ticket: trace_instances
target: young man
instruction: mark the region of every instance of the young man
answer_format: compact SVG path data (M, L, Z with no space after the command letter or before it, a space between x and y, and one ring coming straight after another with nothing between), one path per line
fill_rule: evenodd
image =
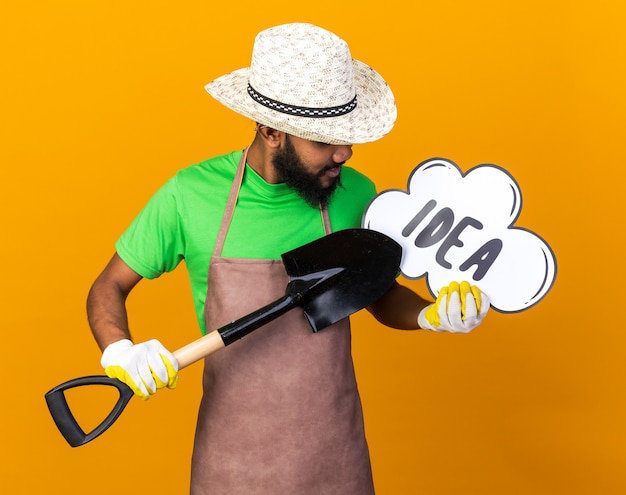
M88 298L88 314L92 331L103 353L101 362L107 374L125 381L141 398L147 398L159 388L177 385L177 359L156 340L134 344L131 340L125 305L126 297L142 278L154 278L173 269L184 259L189 273L200 330L215 329L282 296L288 279L279 255L336 230L359 227L364 210L376 193L373 183L357 171L344 165L352 155L352 145L377 140L390 131L396 119L395 98L385 82L372 68L352 59L347 44L335 35L311 24L289 24L262 31L256 38L250 67L222 76L205 87L210 94L226 106L258 123L254 139L247 149L216 157L182 170L157 192L117 243L115 255L93 285ZM317 494L365 495L374 491L359 397L351 357L348 318L314 335L299 309L293 310L205 360L203 382L204 392L198 418L192 463L191 494ZM465 282L444 288L433 305L399 283L368 309L383 324L396 328L468 332L482 321L490 305L487 296Z

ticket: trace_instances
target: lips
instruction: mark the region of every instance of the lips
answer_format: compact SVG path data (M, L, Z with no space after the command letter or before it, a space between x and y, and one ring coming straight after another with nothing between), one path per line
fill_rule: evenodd
M334 164L325 166L320 172L319 175L320 177L323 176L334 178L338 177L340 174L343 163L339 163L341 164Z
M341 171L341 166L336 166L326 169L325 175L329 177L334 177L332 178L339 176L339 175Z

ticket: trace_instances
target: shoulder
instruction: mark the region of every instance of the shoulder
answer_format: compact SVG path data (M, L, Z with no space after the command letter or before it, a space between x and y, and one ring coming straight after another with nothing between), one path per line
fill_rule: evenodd
M161 216L174 215L185 216L191 213L196 209L200 211L224 203L235 174L236 167L242 152L233 152L228 154L210 158L198 163L181 169L161 186L153 195L142 211L143 216L152 211L152 215Z
M356 184L364 185L368 186L375 187L373 181L364 174L353 168L345 165L342 169L342 180L347 180Z
M376 193L376 187L373 181L367 177L367 176L353 168L344 166L342 170L341 181L343 187L341 189L345 190L348 193L353 195L373 197Z
M366 176L362 173L350 167L343 166L340 184L332 198L328 208L334 230L349 228L360 227L362 216L366 208L376 194L376 188L374 183Z
M206 186L221 180L232 180L235 174L237 165L243 151L235 151L230 153L206 159L198 163L179 170L174 179L178 186L182 188L195 188L201 185Z

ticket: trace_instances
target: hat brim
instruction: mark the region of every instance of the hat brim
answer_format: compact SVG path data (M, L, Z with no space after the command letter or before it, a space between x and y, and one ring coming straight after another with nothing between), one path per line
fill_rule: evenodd
M247 92L250 68L240 69L220 77L209 83L205 87L206 91L222 104L236 112L257 122L304 139L332 144L356 144L376 141L388 133L394 126L397 114L394 96L386 82L374 69L359 61L353 60L354 81L357 98L357 107L352 111L342 116L318 118L288 115L266 107L255 101Z

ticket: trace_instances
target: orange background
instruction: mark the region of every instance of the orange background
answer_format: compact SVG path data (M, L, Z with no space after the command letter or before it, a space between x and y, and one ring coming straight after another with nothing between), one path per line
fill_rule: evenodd
M375 67L389 82L397 98L400 119L391 134L380 142L355 147L351 164L373 177L380 189L405 187L409 173L420 161L437 156L454 160L464 171L482 162L505 167L520 184L524 203L517 225L533 230L547 240L557 256L558 272L554 288L540 304L518 315L491 314L470 336L399 332L383 328L362 312L354 317L354 349L378 494L626 494L626 370L620 251L625 150L625 7L614 1L531 1L343 2L211 2L22 0L0 6L0 45L2 49L0 161L2 169L2 287L1 312L3 389L0 418L4 454L0 469L3 492L81 494L186 493L201 365L183 370L177 391L164 391L147 402L133 400L117 423L99 439L78 449L69 448L51 421L43 397L48 389L73 377L101 373L98 350L89 333L84 308L87 289L113 252L113 243L153 192L181 167L246 145L253 137L252 123L221 106L205 93L202 85L221 74L248 65L254 36L260 30L282 22L309 21L335 32L349 42L353 56ZM180 270L155 282L140 284L129 301L135 339L159 338L172 350L198 337L185 272ZM87 417L103 409L98 396L80 404ZM423 282L411 283L425 295Z

